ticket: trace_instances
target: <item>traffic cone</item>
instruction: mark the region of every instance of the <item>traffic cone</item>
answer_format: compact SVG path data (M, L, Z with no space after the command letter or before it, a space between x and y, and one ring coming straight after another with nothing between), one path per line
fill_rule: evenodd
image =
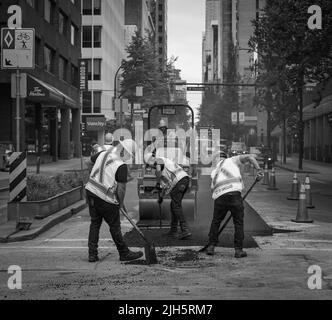
M314 223L312 222L314 221L309 218L308 213L306 201L306 194L305 185L301 183L301 187L299 197L299 202L298 207L297 216L295 220L294 219L290 220L293 222L300 223Z
M286 198L289 200L299 200L299 182L297 177L297 173L295 171L293 178L291 193L289 197Z
M269 187L266 189L271 190L278 190L278 188L276 186L275 170L275 169L276 168L272 168L271 175L269 181Z
M269 185L269 177L268 166L266 163L264 171L264 177L262 185Z
M306 200L306 204L307 208L315 208L314 204L313 206L311 190L310 181L309 175L307 175L305 181Z

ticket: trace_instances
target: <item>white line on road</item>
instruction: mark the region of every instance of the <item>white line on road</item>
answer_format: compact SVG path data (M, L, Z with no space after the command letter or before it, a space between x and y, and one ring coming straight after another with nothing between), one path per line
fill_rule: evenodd
M83 241L88 242L88 239L47 239L43 241L46 242L78 242ZM109 241L113 242L113 240L109 239L99 239L99 241Z

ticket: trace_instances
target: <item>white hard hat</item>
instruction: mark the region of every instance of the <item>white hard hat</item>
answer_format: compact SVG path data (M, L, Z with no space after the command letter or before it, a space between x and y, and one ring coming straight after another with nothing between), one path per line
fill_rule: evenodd
M105 136L105 144L112 144L114 140L114 138L112 134L111 133L107 133Z
M167 127L166 121L163 119L161 119L159 123L159 128L163 127Z
M131 139L125 139L127 140L120 141L120 143L125 150L132 156L134 155L137 149L137 146L135 141Z

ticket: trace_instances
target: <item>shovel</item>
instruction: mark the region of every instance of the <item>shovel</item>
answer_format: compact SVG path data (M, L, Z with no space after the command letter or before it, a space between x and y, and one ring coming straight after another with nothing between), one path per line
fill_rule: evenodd
M230 215L226 221L219 230L218 233L218 238L220 235L226 227L230 221L232 217L232 215ZM251 187L250 187L246 193L243 198L244 201L254 187L259 181L260 180L256 178L254 182ZM197 252L203 252L208 248L209 244L206 245Z
M144 248L145 254L146 262L148 265L157 264L158 262L155 249L155 245L154 244L149 242L142 232L133 221L125 210L121 208L120 210L121 212L127 219L139 234L145 242Z

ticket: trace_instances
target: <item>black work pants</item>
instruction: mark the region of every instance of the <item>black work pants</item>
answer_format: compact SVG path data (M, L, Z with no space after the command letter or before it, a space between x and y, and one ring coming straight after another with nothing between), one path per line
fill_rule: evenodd
M231 193L225 194L216 199L214 203L214 212L209 235L209 244L214 245L218 245L218 233L221 223L225 218L229 210L231 212L235 230L234 239L234 247L237 249L243 249L244 231L244 209L243 200L240 192Z
M91 219L90 229L89 236L88 244L89 250L89 255L98 255L98 247L100 228L104 219L109 226L111 235L114 242L120 255L126 254L129 250L126 244L123 239L121 229L120 217L119 210L119 206L104 201L91 193L92 192L87 191L87 198L89 206L89 211Z
M171 200L170 208L171 210L171 228L175 230L180 222L181 231L188 231L188 227L183 213L182 205L182 201L184 196L188 189L189 185L189 177L184 177L184 178L180 180L172 190L170 194Z

